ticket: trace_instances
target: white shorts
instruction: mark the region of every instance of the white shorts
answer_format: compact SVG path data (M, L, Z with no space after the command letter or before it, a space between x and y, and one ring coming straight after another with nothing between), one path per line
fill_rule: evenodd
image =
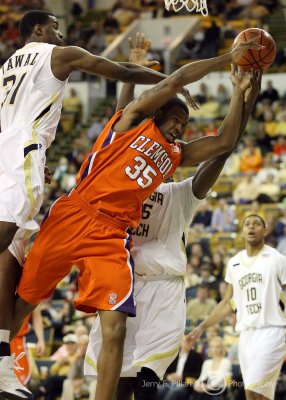
M8 129L0 133L0 146L1 150L0 165L0 221L13 222L20 228L16 233L14 239L25 239L38 229L38 224L33 219L38 212L43 202L44 180L45 150L43 146L34 140L31 140L32 134L25 126L17 126Z
M241 332L239 342L239 358L245 389L258 393L270 399L274 399L276 385L279 374L286 352L285 336L286 330L284 327L270 327L268 328L252 329Z
M136 280L134 292L137 305L136 317L127 319L127 332L125 341L121 377L135 377L142 367L147 367L151 369L162 379L167 369L179 352L185 328L186 315L185 292L185 286L182 277L172 277L172 279L146 281ZM102 341L99 317L97 318L90 333L84 368L85 375L97 375L96 363Z
M8 248L9 252L16 258L20 266L22 266L24 265L25 257L25 253L26 245L28 241L24 240L13 240L9 247Z

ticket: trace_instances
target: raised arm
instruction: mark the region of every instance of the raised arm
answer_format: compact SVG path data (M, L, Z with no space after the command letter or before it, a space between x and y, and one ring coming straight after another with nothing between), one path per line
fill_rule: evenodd
M164 80L149 90L146 90L140 97L127 107L122 116L120 122L116 124L116 128L117 132L123 132L131 128L147 117L149 117L159 108L163 105L177 93L181 91L182 87L190 83L197 81L209 73L214 71L231 62L236 63L248 49L258 50L262 47L256 43L255 44L255 38L245 43L240 43L228 53L218 57L200 61L194 62L180 68Z
M150 47L151 41L145 39L145 35L138 32L137 31L135 41L135 47L133 41L131 37L129 37L129 62L140 65L146 66L147 57L147 53ZM119 98L117 104L116 111L124 109L130 102L134 100L134 94L135 84L129 83L124 83L120 93Z
M129 63L117 63L102 57L93 55L87 51L79 47L73 46L67 47L55 47L52 53L52 59L51 61L52 71L57 79L64 80L69 76L72 71L77 70L91 74L101 76L108 79L116 79L125 82L148 84L153 84L161 81L167 76L161 73L145 67ZM152 65L153 61L148 63Z
M193 179L192 185L194 194L197 198L201 199L205 198L208 192L217 180L224 166L227 159L235 148L240 140L244 133L247 122L252 111L257 97L260 91L261 87L261 83L262 71L253 71L253 75L250 79L250 87L246 91L245 95L243 108L243 112L241 120L239 133L236 141L231 151L222 154L212 159L206 161L201 164L198 169Z
M146 39L144 33L136 32L135 46L131 37L129 37L129 62L133 64L149 67L149 68L160 63L153 61L147 61L147 53L151 45L151 41ZM134 94L135 84L129 83L124 83L120 93L119 98L117 104L116 111L123 109L134 100ZM195 110L198 109L196 104L190 95L187 89L183 88L180 92L185 98L189 106Z

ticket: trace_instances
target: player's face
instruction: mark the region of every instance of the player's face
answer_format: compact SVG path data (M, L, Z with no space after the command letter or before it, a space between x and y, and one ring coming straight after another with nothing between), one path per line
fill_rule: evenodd
M46 43L53 44L58 46L62 46L64 45L63 36L60 30L59 29L59 25L58 21L55 17L51 16L49 16L48 22L43 27L43 32L42 30L43 36L43 41Z
M244 239L247 243L254 244L260 244L263 240L265 236L266 232L266 229L263 224L259 217L252 216L247 218L246 218L243 224L242 231L242 235Z
M176 139L180 139L184 132L188 122L188 116L182 108L175 106L168 111L167 115L163 115L162 121L159 126L160 131L169 143L173 143Z

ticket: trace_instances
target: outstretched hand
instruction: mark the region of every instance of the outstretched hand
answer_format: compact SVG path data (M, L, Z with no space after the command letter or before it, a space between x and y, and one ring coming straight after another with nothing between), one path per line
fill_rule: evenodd
M137 32L136 35L135 41L135 45L134 47L133 41L131 37L129 37L129 61L135 64L141 65L147 67L151 67L159 64L159 62L157 61L148 61L147 58L148 49L149 50L151 45L151 41L146 39L144 33L141 33Z
M128 38L129 44L129 62L151 68L150 67L158 65L160 63L157 61L147 61L147 55L151 45L151 39L146 39L144 33L137 32L135 39L135 46L131 37ZM183 95L185 99L188 106L189 106L194 110L200 109L199 108L191 96L187 88L182 88L179 93Z
M231 51L230 53L232 57L232 63L237 64L241 59L246 52L247 51L251 49L252 50L257 51L262 49L266 46L259 45L259 44L255 42L258 37L258 36L246 42L241 42L236 45Z
M248 88L249 88L251 84L251 80L252 76L248 74L246 74L240 69L235 65L233 63L231 66L231 70L230 79L234 87L240 89L244 94Z

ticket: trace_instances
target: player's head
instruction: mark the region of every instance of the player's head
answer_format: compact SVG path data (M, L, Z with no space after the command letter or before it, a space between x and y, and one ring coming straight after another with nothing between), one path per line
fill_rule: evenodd
M166 138L168 142L173 143L177 139L181 138L185 130L186 126L188 122L189 114L188 108L182 100L177 97L173 97L159 109L155 113L154 117L156 124L165 138Z
M19 29L21 37L23 38L25 42L28 41L43 42L60 46L64 44L63 40L63 36L59 29L58 19L51 13L46 11L34 10L29 12L24 15L20 22Z
M242 223L242 235L245 241L250 244L257 245L258 245L264 242L264 238L266 234L267 231L265 222L263 218L256 214L251 214L244 218L244 219Z

